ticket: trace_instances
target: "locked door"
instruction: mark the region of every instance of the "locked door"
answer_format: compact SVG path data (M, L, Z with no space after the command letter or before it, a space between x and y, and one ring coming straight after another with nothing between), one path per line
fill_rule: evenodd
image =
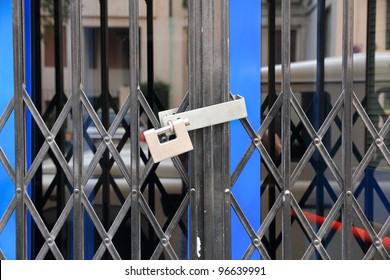
M359 50L353 44L354 0L342 0L342 56L325 60L326 1L262 1L253 6L242 1L222 0L159 1L155 0L101 1L64 0L60 1L34 1L12 0L14 92L0 113L0 138L12 123L15 139L13 157L3 143L0 149L1 175L7 178L7 196L0 214L0 234L14 228L14 257L23 259L232 259L389 259L389 214L388 169L390 162L388 135L390 124L388 116L388 53L375 54L375 13L377 1L366 1L368 39L366 55L353 53ZM259 40L252 41L253 32L240 41L229 27L245 23L239 33L244 33L246 25L254 24L259 30L262 13L267 14L268 46L268 66L255 73L256 80L262 77L262 89L248 94L244 87L237 87L235 78L248 73L251 57L238 71L237 52L250 52L245 45L253 43L260 57ZM292 23L301 19L307 8L308 28L313 27L311 11L317 11L316 60L292 64L298 49L293 43L302 39ZM162 97L169 86L156 82L157 68L176 64L178 57L184 57L182 67L169 73L170 80L188 81L188 87L183 81L174 107ZM156 62L155 49L165 49L161 64ZM167 45L164 40L167 36L187 43ZM247 11L237 17L235 5L246 5ZM12 254L0 247L0 259L13 258ZM354 71L354 67L367 71L362 81ZM243 248L235 250L237 240L241 241ZM30 46L26 30L32 33ZM257 95L259 105L250 98Z

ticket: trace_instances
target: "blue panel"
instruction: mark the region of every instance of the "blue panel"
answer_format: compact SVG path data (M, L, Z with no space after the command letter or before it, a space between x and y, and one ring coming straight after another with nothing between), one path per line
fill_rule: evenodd
M2 115L6 106L7 106L13 95L14 90L13 71L12 14L12 0L2 0L0 7L0 36L1 36L0 51L0 115ZM12 114L9 119L6 125L0 134L0 146L3 150L13 168L15 167L15 147L14 124L14 114ZM8 222L6 227L0 234L0 247L7 259L15 259L16 255L15 246L16 242L15 235L15 212ZM15 193L15 187L1 163L0 166L0 215L1 217L4 213Z
M14 94L13 63L13 40L12 9L12 0L2 0L0 7L0 35L2 39L0 46L0 115L3 114L5 108L8 104ZM13 112L0 135L0 145L13 168L15 168L15 144L14 121L14 115ZM0 247L7 259L16 259L15 243L16 241L15 232L15 212L13 214L4 230L0 235ZM15 193L15 187L2 164L0 164L0 216L3 215ZM31 51L30 44L31 40L30 35L30 0L25 0L25 34L26 54L25 52L26 64L26 89L30 93L31 85ZM27 160L28 166L31 161L31 128L31 115L27 114L26 130L27 136ZM30 225L30 218L28 222Z
M248 118L253 128L256 130L260 127L260 84L261 52L261 1L257 0L230 0L230 87L233 94L239 94L245 98L248 112ZM260 156L256 150L243 172L233 188L233 193L245 214L255 231L257 231L260 225ZM231 129L231 162L232 172L244 154L251 141L242 127L243 126L238 121L232 122ZM251 242L248 235L236 215L232 212L232 259L241 259L245 251ZM259 259L259 254L254 254L253 258Z

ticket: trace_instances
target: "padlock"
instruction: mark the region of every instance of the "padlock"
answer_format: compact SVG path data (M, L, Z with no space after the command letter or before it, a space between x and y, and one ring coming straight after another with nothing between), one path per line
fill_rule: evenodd
M170 121L168 126L157 129L150 129L144 132L145 139L147 143L154 162L157 163L161 161L181 154L189 151L194 149L188 132L186 126L187 120L178 119L173 121ZM168 140L164 142L160 141L159 135L164 134L174 134L176 138Z

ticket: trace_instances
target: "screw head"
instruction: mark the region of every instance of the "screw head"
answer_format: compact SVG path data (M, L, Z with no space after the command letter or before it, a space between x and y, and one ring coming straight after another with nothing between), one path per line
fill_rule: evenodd
M48 245L53 245L54 241L53 240L50 236L47 240Z
M168 239L166 238L162 238L161 241L162 245L165 246L168 244Z
M377 146L379 146L383 144L383 140L381 138L377 138L376 140L375 138L375 142Z

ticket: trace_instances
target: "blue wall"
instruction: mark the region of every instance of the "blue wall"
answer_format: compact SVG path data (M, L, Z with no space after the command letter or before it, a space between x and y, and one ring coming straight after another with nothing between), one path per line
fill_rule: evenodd
M256 130L260 127L260 107L261 103L260 96L261 42L261 1L257 0L230 0L230 87L233 94L239 94L245 98L248 112L248 118L253 128ZM232 191L254 230L257 231L260 225L260 158L259 153L255 151L237 182L234 186ZM233 172L239 161L242 157L250 144L251 140L242 126L237 120L231 124L231 172ZM232 255L233 259L241 259L251 241L233 210L232 212ZM259 256L256 252L253 257L258 260Z
M12 13L12 0L1 0L0 7L0 35L2 39L0 46L0 115L2 115L6 106L8 105L14 93L14 87L13 48L13 36ZM3 129L0 133L0 146L3 150L12 167L15 169L15 146L14 113L12 113ZM16 259L16 238L15 234L16 230L15 215L15 210L0 236L0 247L2 251L7 259ZM0 217L3 215L15 193L15 186L6 171L3 164L0 164ZM30 18L30 0L25 0L25 40L26 50L25 54L26 66L26 88L29 93L31 92L31 57ZM31 116L28 112L26 115L26 133L27 139L26 143L27 149L27 162L29 167L31 160L31 144L30 140L31 128ZM27 222L30 224L30 217Z
M12 0L1 0L0 9L0 38L1 36L0 50L0 115L2 115L6 106L7 106L13 95L14 90L13 77L13 60L12 27ZM12 166L15 167L15 146L14 123L14 114L12 114L2 131L0 133L0 145ZM4 229L0 234L0 247L7 259L15 259L16 256L15 251L15 213L14 213ZM0 164L0 216L3 216L4 213L15 193L15 187L4 168L3 164Z

